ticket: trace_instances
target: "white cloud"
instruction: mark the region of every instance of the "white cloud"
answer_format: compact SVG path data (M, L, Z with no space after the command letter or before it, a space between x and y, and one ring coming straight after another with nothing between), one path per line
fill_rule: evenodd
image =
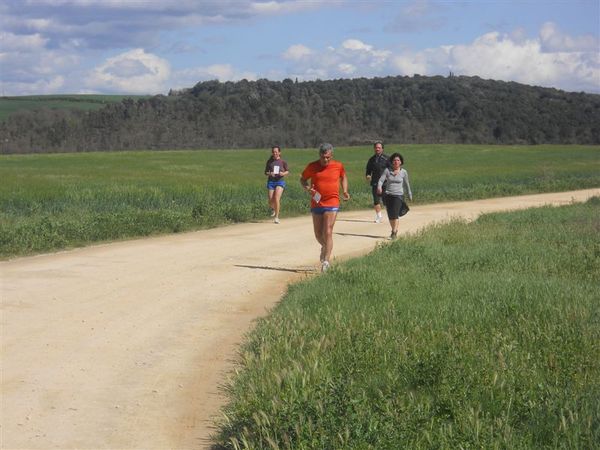
M570 36L563 33L555 23L551 22L547 22L542 27L540 33L540 37L543 51L548 52L600 52L600 38L590 34L579 36Z
M545 52L540 40L532 39L521 42L515 42L507 36L494 32L482 36L469 45L454 46L450 49L447 62L455 73L509 81L510 80L533 85L549 86L596 91L600 90L600 62L598 57L580 52Z
M454 46L450 49L448 63L459 73L477 74L482 77L487 78L507 79L512 76L521 79L525 76L540 77L540 72L548 69L540 58L540 46L538 42L530 40L519 45L510 39L502 36L496 32L492 32L479 37L471 45L460 45Z
M348 58L353 60L353 63L359 63L373 69L386 64L388 59L391 55L391 52L386 50L376 50L372 45L366 44L357 39L347 39L342 44L342 48L338 50L333 50L344 59Z
M370 45L365 44L361 41L356 39L349 39L347 40L346 40L342 43L342 47L349 50L362 51L371 52L373 47Z
M406 54L400 55L393 58L393 63L398 70L401 75L428 74L428 66L427 61L424 54L410 54Z
M287 75L303 80L348 77L369 77L391 75L446 75L451 71L457 75L478 76L483 78L518 82L526 84L560 88L564 90L594 92L600 93L600 54L593 49L598 46L587 37L572 37L561 32L552 24L544 24L538 38L527 38L521 28L509 34L494 32L487 33L466 44L447 45L416 51L404 50L393 53L357 39L345 39L339 47L328 46L320 50L308 48L300 44L290 47L283 55L290 65L284 69ZM588 52L581 49L592 49Z
M191 72L201 79L216 79L220 81L230 81L239 80L243 78L250 79L255 79L256 75L248 72L239 72L231 64L214 64L209 66L200 68L193 69Z
M4 31L0 36L1 48L0 46L1 90L3 95L51 94L65 86L64 72L77 65L79 61L76 55L67 54L60 51L46 48L46 40L39 34L19 35Z
M357 39L347 39L338 47L328 46L322 50L311 49L300 44L295 45L287 49L283 54L283 58L289 61L291 65L286 70L289 77L296 77L303 80L336 78L340 77L357 76L371 77L383 74L385 68L389 68L390 51L378 49L371 45Z
M356 72L357 68L352 64L344 63L342 63L338 65L338 70L343 74L348 76L353 74Z
M311 1L300 0L296 1L278 1L256 2L250 2L250 10L258 14L283 14L294 13L305 10L316 9L321 7L321 2L317 1ZM329 4L339 4L344 3L341 1L330 1Z
M91 72L84 83L91 89L135 94L154 94L168 90L168 83L171 73L170 66L167 61L152 54L146 52L142 49L135 49L111 58Z
M214 80L218 80L222 82L229 81L238 81L242 79L255 80L258 78L256 74L252 72L239 71L229 64L215 64L208 66L181 70L174 73L170 80L171 88L176 89L188 88L193 86L200 81Z
M522 43L526 41L527 39L527 33L525 29L521 27L519 27L515 29L510 33L510 39L517 43Z
M10 52L30 52L43 50L47 41L40 34L18 35L8 32L0 32L0 41L2 44L1 50L3 54Z
M300 44L290 46L283 54L284 59L299 60L309 56L313 53L311 49Z
M490 32L479 37L469 44L446 46L428 49L418 52L403 52L392 57L393 65L402 75L446 75L450 70L458 75L477 76L484 78L508 81L515 81L526 84L560 88L567 90L582 90L590 92L600 92L600 55L596 52L556 51L548 52L548 46L544 49L543 39L525 39L521 33L506 35L495 32ZM576 42L587 45L586 41L576 40L560 34L561 49L577 49ZM556 35L553 28L545 26L542 31L547 39Z

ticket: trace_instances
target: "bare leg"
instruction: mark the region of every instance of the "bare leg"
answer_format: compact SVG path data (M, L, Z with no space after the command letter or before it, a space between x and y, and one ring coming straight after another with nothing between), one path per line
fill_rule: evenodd
M324 215L318 214L312 214L313 224L313 226L315 237L321 246L323 247L325 246L325 242L323 239L322 235L322 231L324 219Z
M382 208L381 201L382 201L380 196L377 196L376 187L377 186L371 186L373 197L374 202L377 201L376 195L379 199L379 203L377 203L373 205L376 216L375 222L377 223L381 223L382 219Z
M325 239L323 233L324 224L325 220L324 215L320 214L312 214L313 222L314 233L317 240L321 246L320 255L320 262L323 263L326 259L326 254L327 248Z
M374 209L376 213L375 223L381 223L383 220L382 211L382 207L381 203L374 205Z
M273 197L273 203L272 201L274 212L275 210L275 217L277 218L279 217L280 207L280 203L282 195L284 190L282 186L276 186Z
M322 239L324 243L323 245L325 249L324 252L324 261L330 261L333 247L333 230L335 223L337 215L337 211L328 211L323 214L323 222L321 228L321 233Z
M268 203L270 208L274 211L274 196L275 190L268 189Z

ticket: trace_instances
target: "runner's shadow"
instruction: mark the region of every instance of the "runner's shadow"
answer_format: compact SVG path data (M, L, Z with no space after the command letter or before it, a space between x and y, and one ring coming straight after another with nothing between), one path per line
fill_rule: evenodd
M339 235L344 236L348 236L363 237L375 239L382 239L386 237L387 236L375 235L360 234L348 233L339 232L335 232L333 233Z
M312 273L317 271L313 268L290 268L282 267L262 266L252 265L236 264L235 267L247 268L252 269L271 270L288 272L299 273Z
M371 220L361 219L342 219L338 217L336 221L339 222L352 222L369 223L373 223L375 222Z

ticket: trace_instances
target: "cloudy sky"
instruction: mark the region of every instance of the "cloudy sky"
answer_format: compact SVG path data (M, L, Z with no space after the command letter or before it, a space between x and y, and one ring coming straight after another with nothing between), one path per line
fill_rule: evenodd
M79 93L128 94L166 94L169 90L190 87L200 81L217 79L221 81L266 78L271 80L294 79L303 80L412 75L464 75L600 94L600 0L283 0L0 0L0 85L2 95Z

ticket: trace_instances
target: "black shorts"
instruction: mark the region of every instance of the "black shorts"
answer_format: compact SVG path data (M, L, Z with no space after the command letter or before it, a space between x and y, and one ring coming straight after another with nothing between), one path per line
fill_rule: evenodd
M408 212L408 207L404 201L403 196L397 196L385 195L385 203L389 220L395 220L402 216Z
M382 204L383 198L384 198L385 186L382 188L382 193L381 195L377 193L377 185L372 185L372 189L373 203L374 205L378 205Z

